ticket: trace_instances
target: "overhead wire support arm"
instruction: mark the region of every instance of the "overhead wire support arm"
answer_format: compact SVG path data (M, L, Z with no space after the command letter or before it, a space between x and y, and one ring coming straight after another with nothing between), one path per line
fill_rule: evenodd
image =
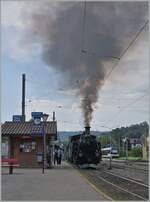
M120 57L112 56L104 56L104 58L110 58L120 60L121 58Z

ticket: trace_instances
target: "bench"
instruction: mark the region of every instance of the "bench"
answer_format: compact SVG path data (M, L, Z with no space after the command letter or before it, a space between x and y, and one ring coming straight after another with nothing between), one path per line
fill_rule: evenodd
M2 167L8 167L9 169L9 174L13 174L13 168L16 167L20 167L19 163L17 159L2 159ZM6 163L8 164L3 164Z

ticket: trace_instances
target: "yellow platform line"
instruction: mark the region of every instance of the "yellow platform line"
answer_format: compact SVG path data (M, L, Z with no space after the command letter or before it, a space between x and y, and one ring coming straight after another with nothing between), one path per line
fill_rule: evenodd
M85 179L91 187L97 192L102 195L106 198L111 201L116 201L110 197L104 193L104 192L99 189L91 182L82 174L81 175L80 171L77 170L77 171L80 175L83 179L84 177L84 181Z

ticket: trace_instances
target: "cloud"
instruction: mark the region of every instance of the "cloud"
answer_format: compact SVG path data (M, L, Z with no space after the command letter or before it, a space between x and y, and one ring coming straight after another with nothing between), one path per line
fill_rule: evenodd
M55 109L59 106L62 106L62 103L61 102L46 100L47 99L42 99L30 98L32 99L27 98L26 100L27 104L27 107L26 107L28 111L33 110L39 111L43 110L41 111L46 112L48 113L49 109L55 110L53 109Z
M9 57L15 61L20 62L25 62L29 61L36 55L40 55L41 47L37 44L32 44L32 46L29 42L28 45L24 40L24 34L26 29L26 32L29 27L27 26L27 22L23 16L24 11L25 7L25 2L23 1L1 1L1 21L2 41L2 53Z
M61 88L60 88L57 90L61 93L60 94L68 96L76 96L77 92L77 89L66 89L68 90Z
M22 31L18 30L18 31L13 29L7 28L2 28L2 54L14 60L14 61L22 63L31 61L33 57L34 57L40 54L40 47L36 44L35 44L31 46L30 44L26 44L22 42Z
M84 20L83 13L84 15L83 7L85 4L81 2L66 2L60 3L56 10L56 17L51 12L52 4L48 1L43 2L39 2L39 4L36 8L32 5L31 13L27 14L27 18L30 22L31 30L30 34L32 39L29 43L37 43L41 44L42 50L42 56L43 62L47 64L52 68L62 73L61 80L72 90L75 86L75 82L80 80L76 86L78 89L78 96L82 97L81 104L81 108L83 112L85 123L85 125L89 125L92 119L92 115L94 111L94 107L98 99L98 90L102 87L106 74L105 69L109 67L103 68L102 62L104 63L107 57L120 57L127 46L143 25L147 21L148 13L147 2L141 2L87 2L86 6L84 27L81 20ZM117 77L116 78L121 84L122 78L116 73ZM82 38L82 33L83 35L83 41ZM125 80L127 80L126 76Z
M119 63L116 69L112 73L99 93L99 97L92 124L92 129L95 129L97 124L97 128L100 129L100 125L115 117L119 109L118 106L122 107L126 104L137 98L148 91L148 30L145 30L136 41ZM33 1L27 1L25 5L29 7L24 7L24 3L20 1L2 1L2 30L3 34L2 47L4 52L14 60L24 63L35 56L39 57L41 49L35 44L30 45L30 43L22 43L22 38L24 34L24 31L28 29L29 25L24 14L21 18L21 12L26 8L30 10L30 6L32 3L32 7L39 6L44 2L39 0L40 5L33 4ZM28 103L26 107L27 119L30 119L32 111L42 111L50 114L50 119L52 116L52 111L56 110L56 119L61 120L58 125L60 130L72 130L83 129L82 117L78 103L80 102L76 102L77 97L75 97L76 93L76 89L72 90L67 89L63 90L60 86L59 95L60 95L60 101L55 101L33 98L31 103ZM113 122L113 125L134 123L147 119L148 106L147 108L148 99L144 99L127 109ZM57 5L53 3L51 11L53 19L55 17L55 9ZM66 101L70 97L74 99L68 105L68 101ZM52 89L51 96L55 95L56 91ZM41 91L45 92L47 88L43 86ZM65 101L61 100L63 96L68 97ZM112 63L109 62L106 64L112 66ZM39 96L40 98L40 91L37 89ZM52 88L50 84L48 90ZM112 126L112 123L108 123L108 125ZM55 82L58 82L58 77ZM78 122L80 124L74 124Z
M148 51L149 50L148 43L148 30L144 30L133 45L124 56L119 63L115 65L115 67L110 76L107 80L106 78L105 84L103 87L102 92L105 91L105 92L109 91L109 89L113 91L114 93L119 91L118 88L119 90L124 92L124 88L128 91L132 91L132 94L134 90L139 93L141 92L141 87L143 91L144 90L148 90L148 83L149 79L148 77L149 67L148 62L149 64Z
M118 125L123 126L144 121L148 121L148 116L149 110L148 106L149 82L149 62L148 53L149 49L148 40L148 31L146 28L141 34L116 67L110 76L106 81L102 89L99 93L99 100L97 105L98 107L94 115L94 120L91 125L98 128L102 125L105 125L109 127L117 127ZM128 105L126 109L123 108ZM136 102L139 98L140 100Z
M1 22L2 26L7 27L16 27L18 29L23 29L24 27L23 20L22 22L21 14L23 7L23 0L22 2L20 1L1 1Z
M28 97L26 100L27 105L26 106L26 119L29 120L30 120L31 116L31 112L36 111L40 111L45 113L50 114L49 120L52 120L52 112L55 111L56 113L56 118L59 122L59 130L65 122L66 125L68 122L69 126L70 124L74 126L76 123L77 125L77 120L79 120L81 119L81 116L78 104L74 102L69 105L66 104L66 102L58 101L53 101L45 99L37 99L33 97L34 98L29 99ZM80 121L80 125L82 125L82 122ZM74 114L76 116L71 116ZM78 116L78 119L77 118Z

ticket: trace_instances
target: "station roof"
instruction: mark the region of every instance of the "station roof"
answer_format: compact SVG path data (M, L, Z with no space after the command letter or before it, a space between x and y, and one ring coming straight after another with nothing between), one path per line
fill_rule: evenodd
M142 142L140 138L130 138L130 144L141 144Z
M30 121L31 122L27 121L29 122L4 122L6 123L2 124L1 129L1 134L4 135L14 136L27 135L31 135L32 131L33 126L34 128L34 123ZM44 125L45 133L49 135L56 135L57 133L57 122L55 121L48 121L44 123Z

